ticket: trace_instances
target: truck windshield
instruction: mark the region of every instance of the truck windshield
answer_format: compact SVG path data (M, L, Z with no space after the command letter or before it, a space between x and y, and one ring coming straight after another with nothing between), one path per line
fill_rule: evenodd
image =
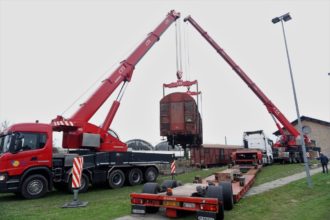
M0 154L4 153L9 151L10 144L12 135L8 135L10 134L6 135L0 136Z

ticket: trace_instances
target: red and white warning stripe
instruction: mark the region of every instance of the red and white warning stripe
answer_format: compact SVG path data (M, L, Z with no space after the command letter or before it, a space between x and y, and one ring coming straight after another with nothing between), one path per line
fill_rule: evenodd
M171 164L171 174L175 174L176 173L176 169L175 160L173 160L173 162Z
M74 158L73 162L72 179L72 188L76 189L81 187L81 179L83 167L83 157L78 157Z
M52 123L56 126L74 126L73 122L65 120L61 121L55 121Z

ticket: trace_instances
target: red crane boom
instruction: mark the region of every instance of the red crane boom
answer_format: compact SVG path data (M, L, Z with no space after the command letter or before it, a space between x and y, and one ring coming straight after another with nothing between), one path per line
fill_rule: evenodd
M164 20L158 25L154 31L150 33L144 41L130 54L126 60L122 61L120 65L103 83L85 103L81 107L70 119L70 120L78 122L87 122L95 113L102 105L118 86L123 82L130 81L134 70L135 66L148 51L160 38L160 37L166 30L180 15L174 11L170 11Z
M254 93L263 103L266 107L268 111L271 115L282 134L282 141L288 142L290 140L285 136L281 127L277 122L275 118L279 121L288 132L296 138L299 137L300 134L296 129L287 119L282 113L271 101L260 89L247 75L231 58L208 34L191 16L187 16L184 20L185 22L188 21L204 38L217 52L233 69L237 74L250 88ZM295 139L289 143L285 143L288 145L297 145Z
M127 146L118 139L107 133L120 104L120 100L123 94L127 82L130 82L135 66L149 50L160 38L160 37L174 21L180 17L180 13L173 10L168 13L166 17L138 46L125 60L121 62L119 66L108 78L104 80L100 86L89 98L69 119L65 119L61 116L57 116L57 118L52 121L53 129L59 131L64 131L63 142L63 147L70 148L78 148L90 145L98 145L98 151L126 151ZM120 84L124 84L117 98L113 103L101 127L99 127L88 122L91 118L104 103L113 93L117 89Z

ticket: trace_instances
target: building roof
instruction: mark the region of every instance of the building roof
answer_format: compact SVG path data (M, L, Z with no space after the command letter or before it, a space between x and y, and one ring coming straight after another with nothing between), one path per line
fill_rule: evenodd
M330 122L325 121L309 117L305 116L302 116L300 117L301 121L307 121L319 124L330 127ZM298 124L298 119L295 120L290 123L295 126L296 125ZM280 133L279 130L278 130L273 133L273 134L277 136L281 134ZM286 130L286 129L282 127L282 129Z

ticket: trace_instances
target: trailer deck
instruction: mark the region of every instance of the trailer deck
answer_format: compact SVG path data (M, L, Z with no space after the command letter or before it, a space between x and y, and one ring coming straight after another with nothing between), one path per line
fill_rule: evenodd
M238 202L254 183L256 175L261 169L263 165L246 166L248 165L237 165L232 168L217 172L203 179L196 178L195 183L189 183L184 185L171 188L171 187L164 189L158 188L163 191L158 192L157 183L149 183L149 186L154 187L146 192L130 194L133 214L140 214L153 213L157 212L160 207L164 208L166 216L172 218L178 216L178 212L182 211L195 212L198 219L224 219L224 209L230 210L233 206L234 202ZM209 193L210 190L218 193ZM246 171L244 174L241 170Z

